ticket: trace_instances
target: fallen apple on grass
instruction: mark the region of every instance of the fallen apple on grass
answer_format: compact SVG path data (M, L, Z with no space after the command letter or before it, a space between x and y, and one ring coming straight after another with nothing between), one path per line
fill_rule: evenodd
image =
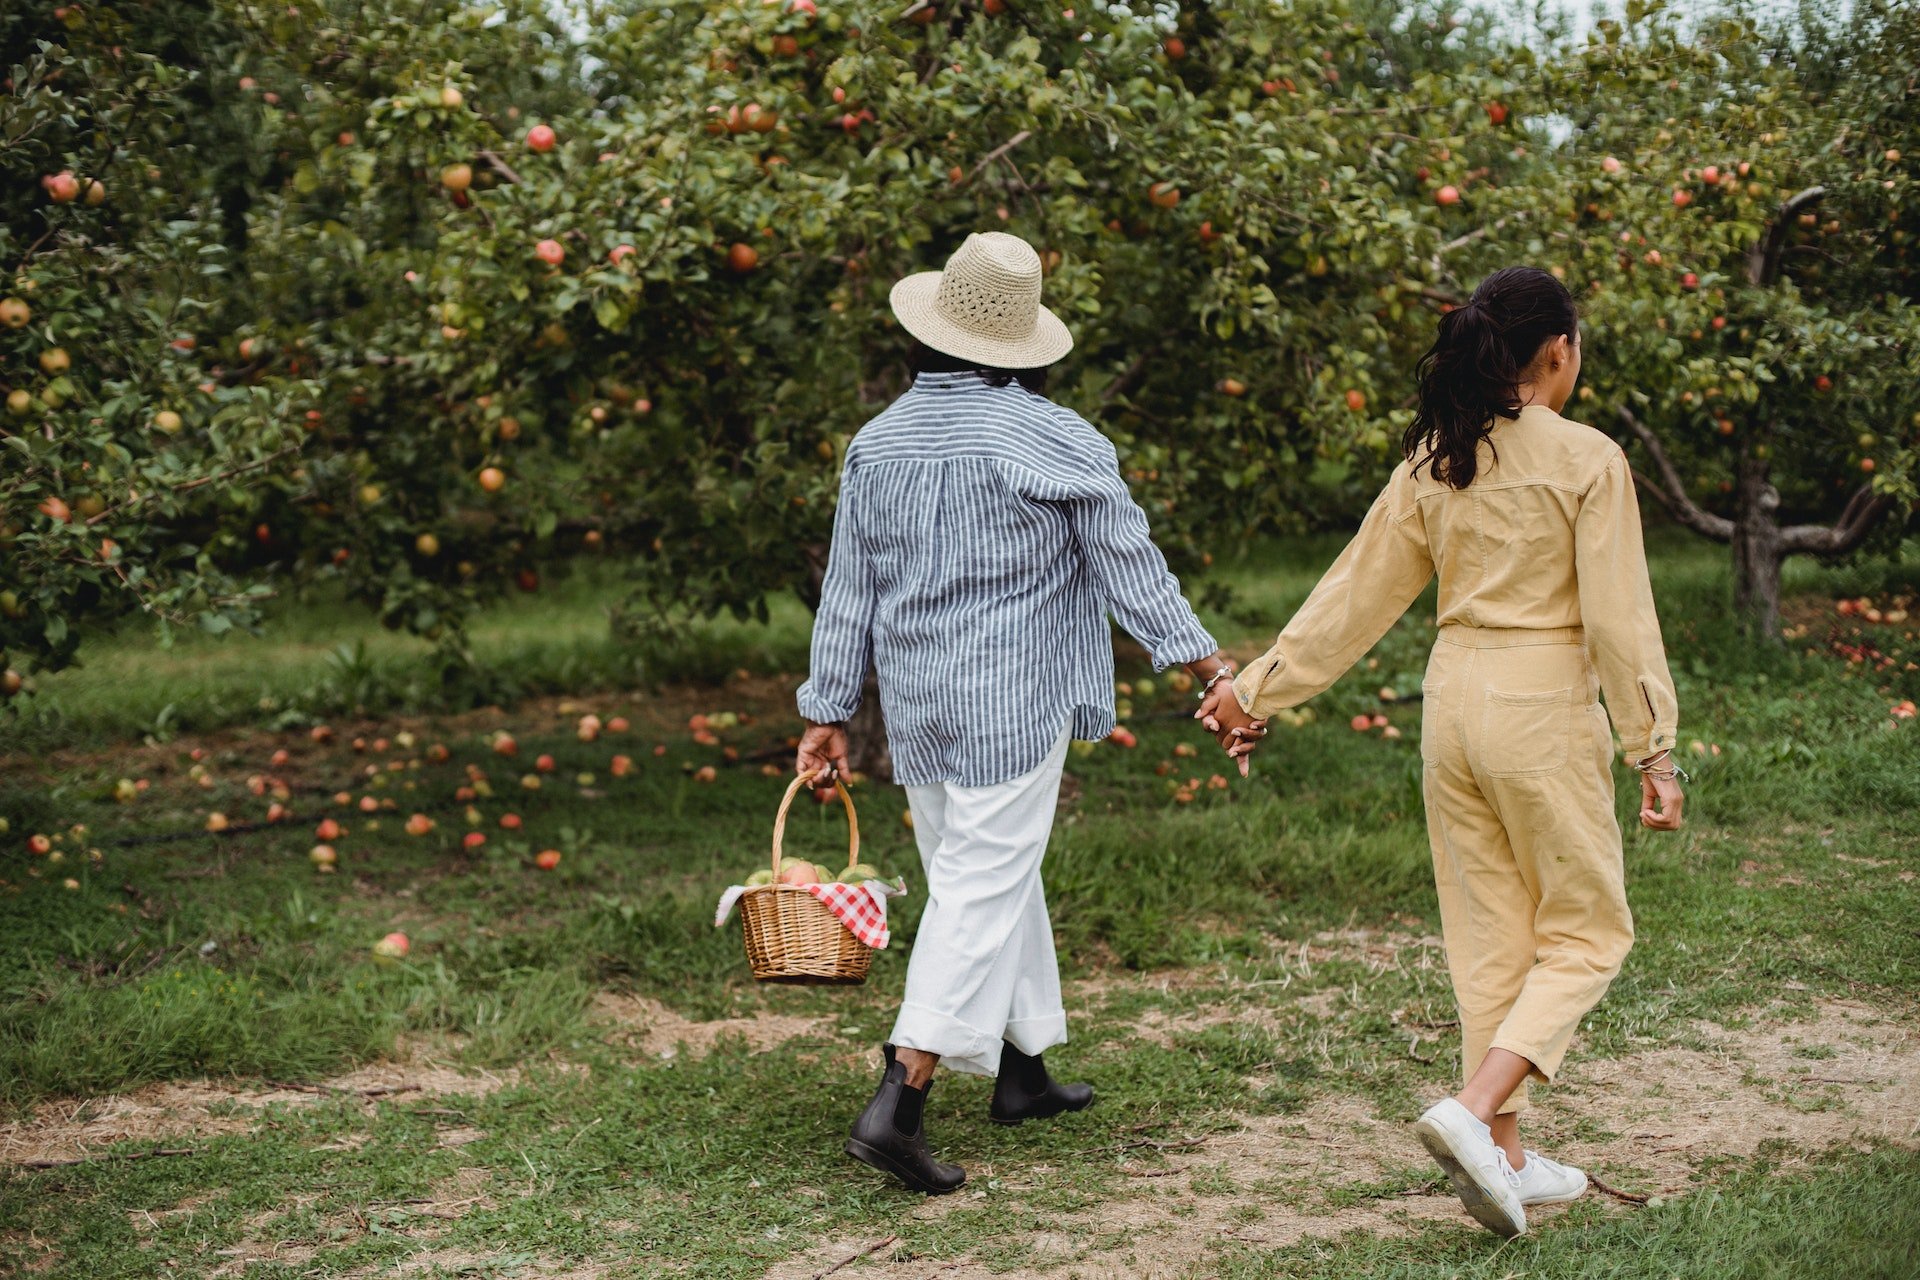
M559 865L561 858L560 851L548 849L539 852L534 859L536 867L544 871L552 871Z
M386 935L372 946L372 952L376 958L387 961L393 961L406 958L410 951L410 941L406 933L395 931Z

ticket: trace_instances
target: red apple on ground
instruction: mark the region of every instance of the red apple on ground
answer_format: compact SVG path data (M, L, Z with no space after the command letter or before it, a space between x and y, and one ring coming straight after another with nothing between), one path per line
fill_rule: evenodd
M535 857L535 866L544 871L552 871L559 865L561 858L560 851L548 849L539 852Z
M29 836L28 843L29 852L37 856L47 854L52 848L51 840L43 834L34 834Z
M628 776L633 771L633 760L627 755L615 755L612 759L609 766L611 774L616 777Z
M486 837L484 833L476 831L470 831L463 836L462 841L463 848L467 850L473 850L485 845Z
M424 836L432 831L436 825L433 820L423 813L414 813L408 819L404 827L406 834L416 837Z
M496 754L510 757L517 754L517 743L510 733L499 731L492 740L492 748Z
M377 958L385 960L396 960L405 958L410 953L410 940L405 933L396 931L386 935L372 947L373 953Z
M309 851L309 859L316 869L324 873L331 872L335 869L338 858L337 851L329 844L317 844Z

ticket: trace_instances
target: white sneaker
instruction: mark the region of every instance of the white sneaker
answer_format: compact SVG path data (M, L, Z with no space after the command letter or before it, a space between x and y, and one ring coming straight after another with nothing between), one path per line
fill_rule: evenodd
M1544 1157L1531 1150L1525 1150L1526 1163L1514 1176L1514 1186L1522 1206L1568 1202L1580 1198L1588 1189L1588 1177L1580 1170Z
M1493 1142L1489 1127L1451 1097L1430 1107L1415 1124L1415 1133L1448 1176L1466 1211L1484 1226L1505 1238L1525 1234L1527 1227L1523 1206L1515 1187L1517 1176L1508 1164L1504 1151Z

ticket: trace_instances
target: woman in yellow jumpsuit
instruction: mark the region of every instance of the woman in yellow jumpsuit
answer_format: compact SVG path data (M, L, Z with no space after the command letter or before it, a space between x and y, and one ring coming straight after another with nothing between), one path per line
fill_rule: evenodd
M1477 1220L1506 1236L1525 1232L1524 1205L1574 1199L1587 1188L1585 1175L1521 1147L1517 1121L1529 1079L1551 1080L1578 1024L1616 975L1633 939L1613 797L1611 724L1643 780L1642 825L1666 831L1678 828L1683 800L1673 759L1677 710L1647 572L1632 475L1621 448L1604 434L1560 417L1581 368L1574 299L1551 274L1534 268L1507 268L1484 280L1467 304L1442 317L1438 339L1419 365L1419 409L1403 443L1405 455L1352 541L1263 657L1247 666L1232 687L1243 709L1262 719L1321 693L1374 645L1438 573L1438 637L1423 684L1424 796L1446 948L1463 1031L1464 1089L1425 1112L1415 1128Z

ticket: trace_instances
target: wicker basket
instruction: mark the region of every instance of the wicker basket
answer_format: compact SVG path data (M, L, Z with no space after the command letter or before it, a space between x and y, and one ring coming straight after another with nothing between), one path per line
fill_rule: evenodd
M777 884L749 888L740 900L746 953L754 976L759 981L803 985L853 985L865 982L872 960L872 949L856 937L826 906L799 886ZM772 866L778 875L785 822L795 796L816 774L798 775L788 787L775 820L772 845ZM836 780L835 785L849 821L849 869L859 863L858 817L846 788Z

